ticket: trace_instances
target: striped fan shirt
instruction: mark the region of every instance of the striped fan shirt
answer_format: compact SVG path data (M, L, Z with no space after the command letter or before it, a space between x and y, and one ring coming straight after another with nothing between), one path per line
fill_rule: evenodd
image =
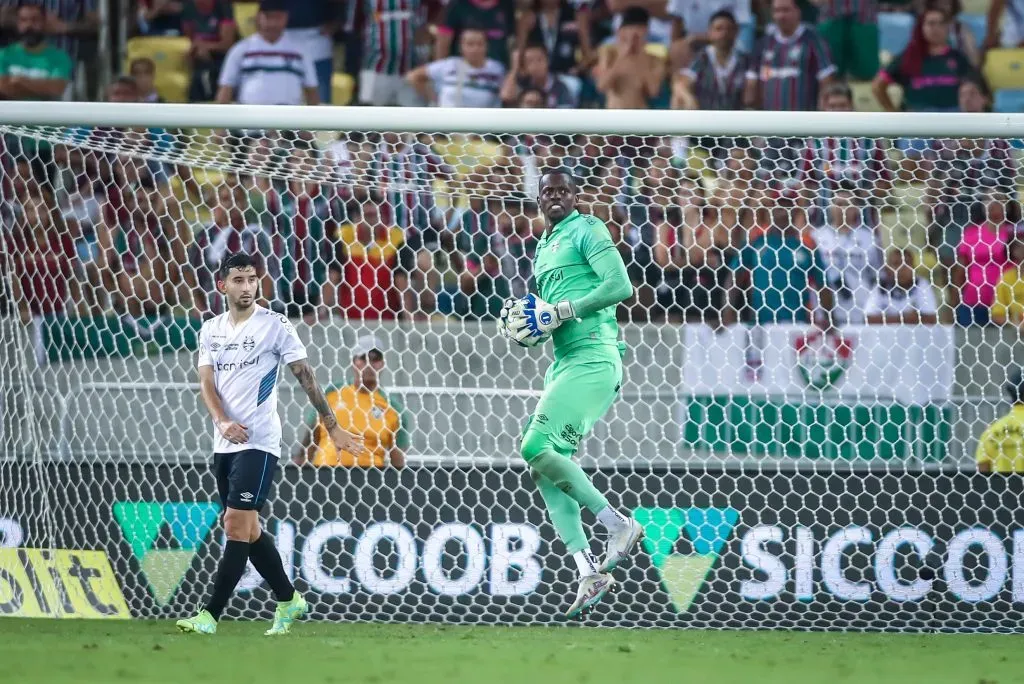
M858 24L876 24L878 19L879 5L878 0L829 0L819 7L818 21L821 22L843 17L853 17Z
M769 111L812 111L818 109L819 83L830 76L836 71L826 43L812 27L802 24L790 37L783 37L774 25L770 27L754 52L748 78L760 80L762 88L761 109Z
M426 22L426 8L423 0L354 0L348 4L348 26L361 29L363 38L362 69L382 74L403 75L417 66L415 38L417 28Z
M395 212L389 223L403 229L416 228L421 229L426 228L430 212L435 209L434 182L452 177L453 170L425 143L416 141L402 143L396 147L381 143L374 154L371 169L374 176L386 192L388 206Z
M749 77L750 63L750 56L741 51L734 49L724 66L718 63L713 46L709 45L698 54L691 65L682 70L682 74L689 78L692 83L692 90L702 109L711 110L742 110L744 90Z
M273 256L276 262L274 270L281 274L275 286L276 294L285 301L308 301L307 293L318 293L326 280L330 251L327 232L334 227L328 225L331 221L331 208L327 198L318 185L314 185L297 194L290 190L281 194L273 190L268 198L267 208L276 218L277 229L271 237Z
M438 106L443 107L463 107L496 108L502 106L499 92L505 76L505 69L500 62L488 58L482 67L474 67L460 57L449 57L430 63L427 67L427 72L438 94Z
M845 181L850 182L861 188L871 187L879 180L892 180L892 173L888 167L886 149L874 138L827 137L807 139L798 170L797 178L815 189L822 207L827 207L835 190Z
M219 85L235 88L235 101L243 104L290 105L304 105L304 88L316 88L318 84L313 63L303 45L296 43L284 34L276 43L270 43L257 33L237 43L229 50L220 74Z

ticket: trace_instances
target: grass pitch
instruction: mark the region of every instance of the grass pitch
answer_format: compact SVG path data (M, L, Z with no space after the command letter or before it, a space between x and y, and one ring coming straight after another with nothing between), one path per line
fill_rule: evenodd
M1024 636L988 635L932 635L616 630L545 627L461 627L349 624L310 622L298 624L293 635L273 640L261 636L267 624L223 622L216 637L178 634L171 621L112 621L0 619L0 682L13 684L60 683L263 683L480 684L614 683L675 684L679 682L821 684L836 682L998 684L1024 682Z

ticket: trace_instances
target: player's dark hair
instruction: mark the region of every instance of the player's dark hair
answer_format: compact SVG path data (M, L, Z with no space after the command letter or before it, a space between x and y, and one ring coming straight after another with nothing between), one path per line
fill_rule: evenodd
M259 269L259 262L255 256L242 252L237 252L227 255L221 262L218 272L218 276L219 280L226 280L229 274L232 269L243 269L251 267L258 271Z
M738 22L734 14L729 9L723 9L714 13L709 20L709 25L713 23L718 19L726 19L732 23L734 27L738 26Z
M1009 371L1004 389L1010 400L1015 404L1024 403L1024 374L1020 368L1014 368Z
M646 9L640 7L629 7L621 13L622 18L621 27L632 26L637 26L641 25L645 27L649 26L650 14Z
M553 175L562 175L567 177L570 181L574 188L578 188L579 184L573 172L568 167L550 167L542 170L541 173L539 186L542 187L545 185L545 179Z

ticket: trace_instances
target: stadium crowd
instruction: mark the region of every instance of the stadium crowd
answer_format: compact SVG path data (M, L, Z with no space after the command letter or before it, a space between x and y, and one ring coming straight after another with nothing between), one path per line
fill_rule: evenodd
M333 141L300 132L220 131L214 136L233 156L217 172L183 164L194 136L184 131L75 129L64 143L6 134L0 213L15 290L4 296L26 318L112 318L144 340L162 325L221 307L213 277L221 257L234 250L259 251L268 263L262 292L273 307L311 321L331 315L368 319L490 318L506 297L528 291L531 260L545 225L533 201L541 168L568 164L576 175L585 206L607 222L629 267L637 295L620 313L623 320L788 322L817 319L827 325L934 321L1024 326L1024 236L1017 198L1017 151L1005 140L670 138L647 136L454 136L340 133ZM104 92L110 102L155 102L187 95L188 101L261 104L337 104L396 106L842 111L864 108L919 112L987 112L994 102L983 73L1001 32L1024 36L1004 2L992 2L983 35L976 35L958 0L880 3L873 0L400 0L263 0L256 9L220 0L138 0L137 31L144 38L184 37L188 42L188 73L162 74L158 58L136 55ZM0 52L0 95L8 99L68 99L82 54L69 40L96 28L92 1L52 0L0 9L10 44ZM912 28L900 53L879 50L881 14L903 17Z

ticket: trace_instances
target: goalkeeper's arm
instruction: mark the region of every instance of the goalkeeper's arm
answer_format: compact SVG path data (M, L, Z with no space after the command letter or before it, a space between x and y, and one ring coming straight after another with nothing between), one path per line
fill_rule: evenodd
M618 252L613 246L589 258L589 264L600 280L600 284L584 296L571 302L575 317L583 317L610 306L614 306L628 299L634 292L624 263Z

